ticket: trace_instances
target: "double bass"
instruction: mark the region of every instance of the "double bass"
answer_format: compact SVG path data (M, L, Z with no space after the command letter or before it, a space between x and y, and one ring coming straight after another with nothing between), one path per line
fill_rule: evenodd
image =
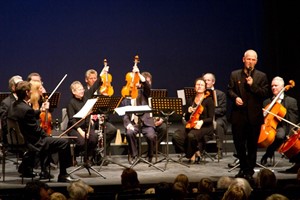
M112 78L111 74L107 73L106 73L102 75L101 78L103 84L100 87L100 93L106 96L110 96L109 97L113 95L114 91L113 87L111 86ZM107 66L107 59L104 59L104 68L108 67Z
M140 80L138 72L135 72L131 71L133 72L129 72L126 74L126 78L125 78L127 83L122 89L121 91L122 97L126 97L130 96L133 99L137 98L138 94L138 90L137 85L138 84ZM134 64L133 68L134 70L137 66L137 63L139 63L139 57L137 54L134 59Z
M295 86L295 82L292 80L289 81L290 84L285 86L277 95L272 101L272 102L265 107L263 112L264 118L264 124L262 124L258 141L258 146L263 148L267 147L273 143L275 139L276 133L276 129L279 122L283 119L286 114L286 108L281 104L277 102L279 98L283 93L285 91L286 91Z
M206 91L206 94L201 97L200 100L200 101L196 107L196 108L192 113L189 120L186 125L186 128L190 129L195 127L196 125L195 121L199 120L200 116L202 113L204 109L202 105L203 100L210 95L210 92Z

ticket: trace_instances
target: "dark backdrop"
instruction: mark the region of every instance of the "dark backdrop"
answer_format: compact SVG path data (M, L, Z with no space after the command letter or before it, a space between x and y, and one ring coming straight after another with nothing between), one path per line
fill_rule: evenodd
M148 71L152 73L154 81L153 88L167 88L170 96L176 96L176 91L187 86L193 86L194 79L206 72L212 72L216 74L217 82L216 86L225 91L231 70L242 68L242 58L244 51L250 48L254 49L258 52L259 60L257 68L268 73L269 79L278 74L287 80L294 79L297 87L297 75L293 70L299 66L298 56L299 34L295 29L299 18L298 9L296 2L267 1L255 0L250 1L238 0L225 1L183 0L153 0L149 1L123 0L102 1L98 0L47 0L43 1L35 0L21 1L0 1L0 66L1 72L0 91L7 91L8 79L12 76L18 74L26 78L30 72L39 72L42 76L45 87L49 93L54 89L64 75L68 75L58 90L63 94L58 108L53 114L60 117L61 108L65 107L71 96L69 86L73 81L78 80L84 83L84 74L87 69L93 68L100 72L103 66L103 58L107 59L113 79L112 84L115 91L115 95L120 96L121 89L125 84L125 74L132 69L134 57L137 53L140 57L139 67L141 71ZM299 93L296 87L288 92L299 99Z

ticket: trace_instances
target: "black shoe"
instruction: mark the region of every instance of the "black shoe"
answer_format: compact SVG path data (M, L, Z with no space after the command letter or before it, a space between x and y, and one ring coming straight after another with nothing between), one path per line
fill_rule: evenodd
M284 171L278 171L281 173L296 174L297 174L300 167L300 165L299 164L295 164L290 168L289 168Z
M67 174L65 175L60 175L58 176L58 180L56 181L61 182L75 182L80 180L78 179L73 178L69 175Z
M239 165L239 159L235 159L233 163L229 163L228 166L230 168L237 167L235 166Z
M47 171L42 171L39 173L40 179L50 179L54 178L54 175L51 174Z

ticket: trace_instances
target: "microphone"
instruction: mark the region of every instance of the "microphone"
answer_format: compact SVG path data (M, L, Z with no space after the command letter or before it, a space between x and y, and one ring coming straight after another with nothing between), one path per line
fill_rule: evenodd
M246 70L247 68L248 77L251 76L252 71L252 67L247 67Z

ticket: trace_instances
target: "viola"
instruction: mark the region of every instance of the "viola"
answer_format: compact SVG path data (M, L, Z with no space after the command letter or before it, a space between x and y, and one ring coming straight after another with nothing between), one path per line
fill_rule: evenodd
M126 78L125 78L127 83L126 84L122 89L121 92L122 96L125 97L129 96L133 99L137 98L138 94L138 90L137 85L138 84L140 80L138 72L129 72L126 74ZM136 55L134 61L134 65L133 69L137 67L137 63L139 63L139 57L140 56Z
M200 115L201 115L204 109L202 105L201 105L204 99L210 95L210 92L206 91L206 94L201 97L200 100L200 101L196 108L193 112L190 117L190 120L187 122L186 127L186 128L190 129L195 127L196 123L195 122L200 119Z
M258 146L263 148L267 147L273 143L275 139L276 133L276 129L279 122L283 119L286 114L286 108L281 104L277 102L277 101L284 91L286 91L295 86L295 84L293 80L288 81L290 84L285 86L278 94L273 100L271 103L266 106L263 113L264 115L264 124L262 124L258 141Z
M114 90L112 86L111 87L112 78L111 74L107 73L104 73L101 77L102 83L103 83L100 87L100 93L106 96L112 96L114 92ZM107 59L104 59L104 67L107 67Z
M48 109L45 109L45 111L42 111L40 114L40 125L46 133L50 136L52 131L52 118L51 114ZM48 96L45 97L45 102L49 101L48 100Z

